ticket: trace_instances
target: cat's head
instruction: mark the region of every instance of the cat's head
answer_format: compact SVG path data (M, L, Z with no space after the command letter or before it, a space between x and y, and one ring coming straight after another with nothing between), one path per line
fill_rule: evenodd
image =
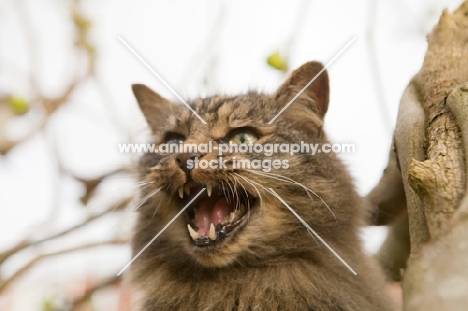
M207 267L221 267L237 262L253 264L265 263L270 259L307 253L317 246L301 223L271 192L270 187L278 194L308 223L324 236L340 235L335 229L340 226L348 226L353 223L353 211L342 206L355 203L356 196L348 176L340 163L333 154L290 154L279 150L270 157L261 152L241 152L233 148L219 157L218 147L222 144L231 144L239 146L243 144L292 144L311 143L322 144L327 142L322 128L329 101L329 87L328 76L321 63L309 62L297 69L273 95L253 93L234 97L216 97L197 99L190 103L191 109L181 104L172 103L143 85L133 85L133 91L153 134L153 139L157 146L163 143L174 144L211 144L212 149L207 151L146 153L140 161L140 171L143 181L151 182L144 187L141 196L147 202L140 208L141 214L134 238L134 251L138 251L186 205L201 193L165 232L158 239L159 250L169 256L186 256ZM238 160L258 161L249 168L245 161L243 166ZM274 122L270 121L281 112Z

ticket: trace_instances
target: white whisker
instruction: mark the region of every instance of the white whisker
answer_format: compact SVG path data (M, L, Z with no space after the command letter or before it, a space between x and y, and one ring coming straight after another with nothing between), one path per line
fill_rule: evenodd
M88 213L92 212L96 207L101 205L97 203L101 203L109 197L113 197L117 194L122 194L123 191L131 189L145 186L151 183L153 183L153 181L149 182L139 182L133 185L121 187L109 193L104 197L97 199L92 200L92 203L87 204L87 207Z
M260 192L256 186L255 187L254 183L265 189L263 186L250 180L251 179L245 178L245 177L238 174L239 173L233 173L237 176L241 178L252 186L256 191L259 197L260 201L260 208L263 208L263 199Z
M261 173L257 171L247 169L246 171L262 176L270 178L281 181L287 182L298 185L304 189L311 200L313 200L314 199L310 196L309 192L311 193L321 200L321 201L327 208L333 216L336 221L336 217L334 213L330 207L322 198L322 197L312 190L301 183L298 182L288 177L277 174L271 173L267 173L265 172ZM277 178L273 176L277 176L280 177L281 178ZM279 179L284 178L283 180ZM269 175L274 175L272 176Z
M270 192L282 203L287 207L300 222L313 234L332 252L332 254L340 260L354 275L358 275L357 274L353 268L345 261L344 260L332 247L315 232L307 223L304 219L297 214L272 188L269 188Z
M234 199L234 191L229 182L226 182L229 187L230 190L232 194L232 198ZM226 198L228 201L229 203L229 196L226 197Z
M224 182L221 180L223 194L226 198L227 197L224 185Z
M249 206L248 206L250 209L250 205L249 194L245 187L244 186L240 180L239 183L243 189L246 196L246 199ZM236 181L237 181L237 180L236 176L233 176Z
M235 209L237 207L239 207L240 210L240 203L239 196L237 188L237 181L234 177L234 186L233 186L235 193L235 197L237 198L236 203Z
M250 214L251 210L250 201L248 198L248 193L243 185L241 181L239 181L239 183L243 188L247 197L246 199L247 203L247 207L246 207L248 212L247 214L247 218L250 219ZM259 195L261 202L260 208L262 208L262 203L261 196L259 193ZM237 181L236 175L232 177ZM256 188L256 190L258 194L258 190ZM237 176L237 173L233 173L236 174Z
M151 198L159 192L162 188L162 187L159 188L151 192L143 198L140 201L131 211L135 211L137 210Z

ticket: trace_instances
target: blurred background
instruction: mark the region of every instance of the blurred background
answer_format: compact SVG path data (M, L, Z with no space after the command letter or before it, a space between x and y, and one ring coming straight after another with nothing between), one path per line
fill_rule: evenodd
M187 99L217 94L232 95L250 90L272 93L293 69L310 60L317 60L327 64L351 39L356 39L328 68L331 84L331 101L324 127L333 143L355 143L356 153L339 155L349 168L362 195L366 195L378 181L386 163L400 97L408 82L421 66L426 48L426 34L436 22L443 8L455 9L460 1L444 0L412 0L251 1L49 0L0 0L0 311L51 310L130 310L128 289L116 274L130 259L128 241L133 215L129 210L139 203L134 197L139 185L134 176L134 165L139 155L120 154L117 144L143 141L147 136L146 125L129 88L132 83L143 83L176 102L177 98L132 54L119 38L125 40L178 94ZM362 233L368 253L376 252L386 233L386 228L365 228Z

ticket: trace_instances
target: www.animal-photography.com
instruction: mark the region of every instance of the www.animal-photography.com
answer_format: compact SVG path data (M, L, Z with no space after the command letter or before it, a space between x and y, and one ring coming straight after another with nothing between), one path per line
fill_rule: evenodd
M3 0L0 9L0 311L142 311L171 310L235 311L262 310L366 311L462 311L468 303L467 190L468 101L468 0L366 1L296 1Z

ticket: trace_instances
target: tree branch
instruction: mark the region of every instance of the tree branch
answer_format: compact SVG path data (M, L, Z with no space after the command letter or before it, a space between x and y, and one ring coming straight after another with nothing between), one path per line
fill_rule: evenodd
M404 300L404 309L414 311L465 310L468 303L468 271L465 266L468 253L465 240L468 235L468 200L466 196L467 184L466 180L467 170L466 160L468 101L466 85L458 85L468 81L468 7L467 0L452 14L444 11L437 25L428 37L428 48L422 69L413 83L420 85L425 119L426 154L424 159L413 159L408 156L407 161L411 161L408 179L412 188L419 196L424 204L424 214L431 237L430 243L417 244L417 252L413 254L413 245L411 245L412 253L403 280ZM410 216L410 235L415 231L413 225L426 227L426 223L412 224ZM416 209L408 203L408 210Z
M403 183L394 146L392 145L390 150L388 163L379 182L366 197L371 206L369 225L388 225L394 221L406 211L406 200Z
M20 242L15 246L8 250L0 254L0 265L4 262L11 256L17 253L22 250L35 245L48 241L59 238L74 231L79 229L88 224L100 218L106 214L110 211L117 210L121 210L125 208L130 202L132 198L125 198L110 207L104 211L100 213L91 216L86 219L82 222L75 226L70 227L49 236L43 239L31 241L29 240L24 240Z
M395 146L398 156L408 209L408 215L410 235L411 253L417 255L424 244L428 242L430 238L426 223L426 219L422 202L410 186L409 179L409 168L410 164L413 159L420 161L424 159L424 151L423 147L424 141L424 113L419 98L417 88L413 79L403 94L400 104L395 132Z
M463 84L456 86L451 92L447 98L447 106L450 110L454 117L457 124L460 129L463 141L464 154L467 155L468 153L468 122L467 124L468 116L468 82ZM465 189L465 194L463 199L458 210L455 215L456 219L466 217L468 214L468 189ZM468 176L468 165L465 163L466 176ZM466 183L466 187L468 188L468 183Z
M83 245L73 247L69 248L56 252L50 253L40 254L14 273L12 276L3 281L0 285L0 293L13 282L24 274L30 269L38 263L43 260L47 258L61 255L75 252L105 245L120 245L128 243L128 240L118 239L107 240L109 241L99 242L95 242Z

